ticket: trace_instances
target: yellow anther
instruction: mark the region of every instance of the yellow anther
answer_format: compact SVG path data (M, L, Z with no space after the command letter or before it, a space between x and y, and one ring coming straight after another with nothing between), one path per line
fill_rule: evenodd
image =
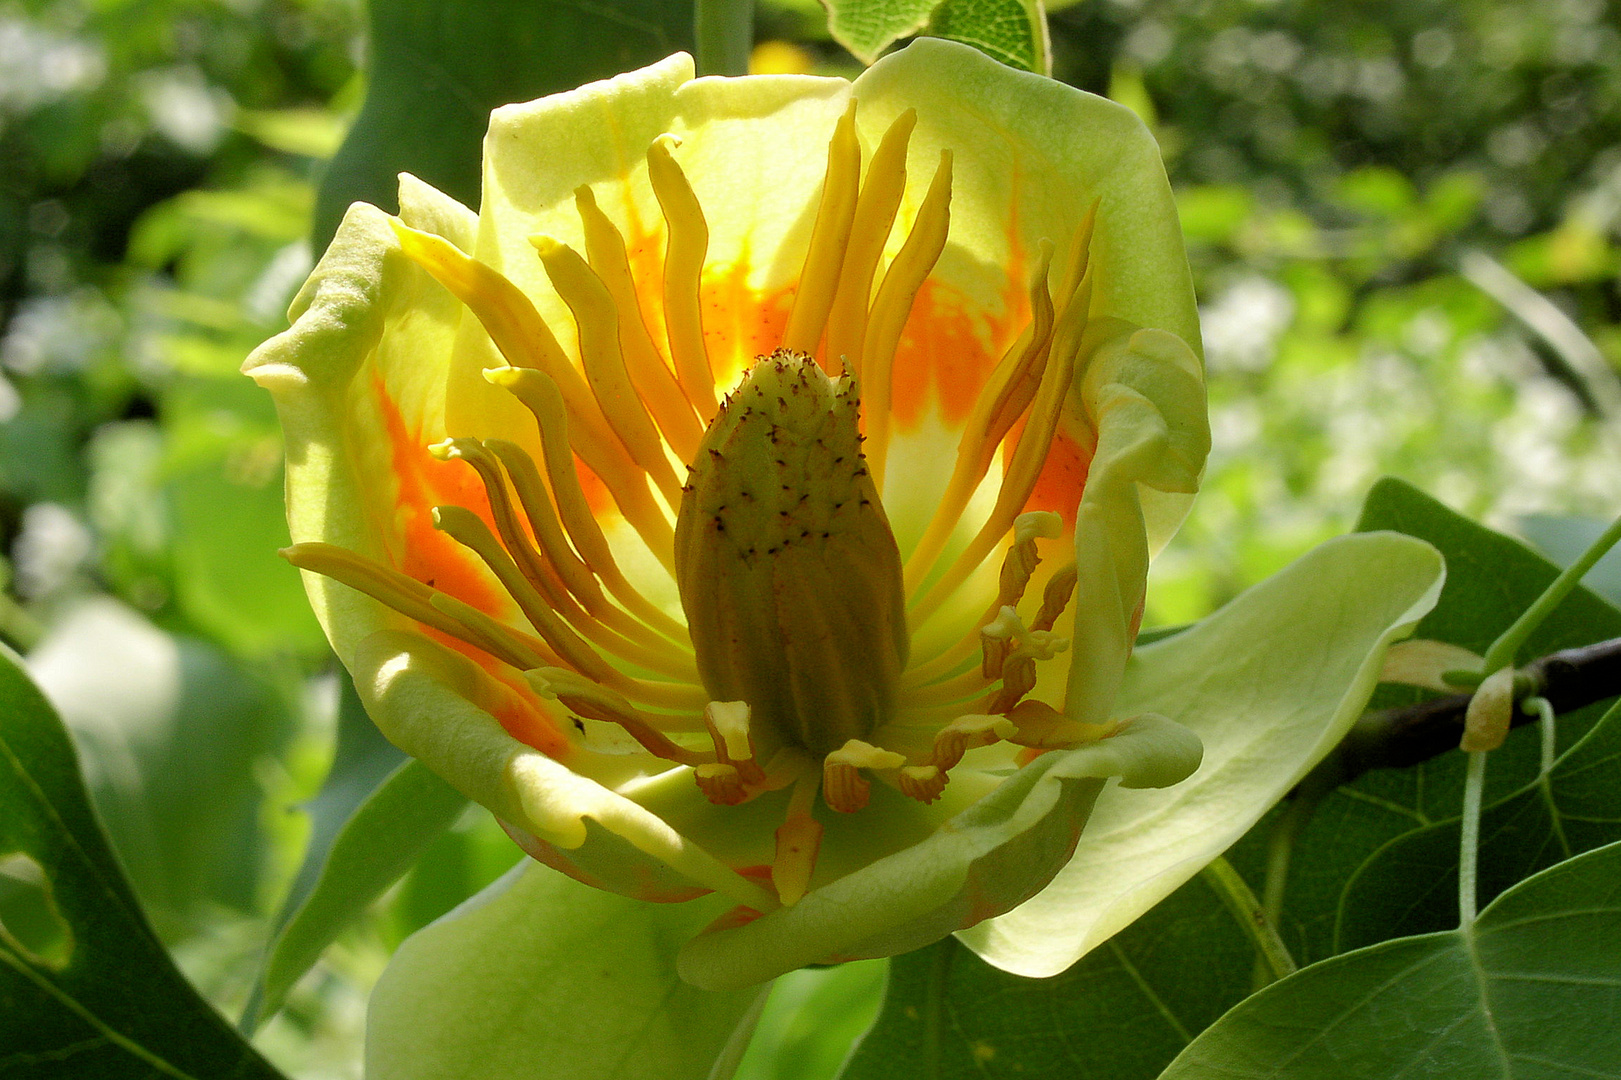
M1014 733L1005 736L1005 740L1021 746L1042 750L1067 749L1112 736L1121 726L1115 719L1101 724L1073 720L1065 714L1042 701L1030 699L1022 701L1007 714L1007 719L1014 725Z
M782 903L787 907L797 903L808 890L817 859L824 828L811 814L817 787L817 776L812 769L800 776L795 784L784 822L776 831L772 875L772 882Z
M1014 540L1005 557L999 580L999 590L997 602L999 606L1016 606L1023 596L1033 573L1040 561L1035 542L1037 538L1054 539L1062 534L1063 520L1059 514L1048 511L1036 511L1023 514L1014 520Z
M856 101L852 98L837 124L829 145L827 167L820 203L781 346L796 353L815 354L836 294L856 209L860 179L860 146L855 133Z
M969 714L957 718L940 730L936 735L929 763L944 771L956 767L968 750L993 744L1011 737L1015 731L1015 725L1004 716L987 714Z
M862 350L874 277L905 190L906 158L910 136L916 122L916 109L907 109L890 125L871 160L859 196L827 328L827 356L831 366L842 360L849 371L859 377L862 369Z
M916 296L943 251L949 226L952 173L952 151L946 149L906 240L886 272L871 307L862 349L862 370L868 396L866 453L878 488L882 491L889 434L891 371L896 350Z
M639 394L679 459L691 460L703 430L677 379L668 367L652 337L621 233L597 204L589 186L576 189L576 207L582 221L588 263L605 284L617 308L620 342L627 369Z
M662 135L653 141L647 152L649 179L666 221L667 231L663 294L668 343L677 378L701 420L707 423L718 407L703 332L700 289L708 242L708 229L701 206L684 173L670 151L680 142L672 135Z
M923 766L904 766L898 772L896 779L901 792L911 798L926 804L934 802L940 797L948 783L949 777L945 771L933 765Z
M870 796L870 784L861 774L862 769L893 770L906 765L905 757L898 753L884 750L862 741L851 738L843 747L825 756L823 764L823 797L829 808L842 813L856 812L866 805Z
M697 766L694 770L694 779L707 800L715 805L736 806L747 800L748 794L738 769L730 763L712 763Z
M735 765L743 782L753 785L764 782L765 775L755 757L755 751L750 731L750 706L744 701L711 701L705 706L704 715L706 726L714 742L719 760Z
M546 235L529 237L552 284L572 312L577 326L579 349L588 384L608 424L633 461L645 471L672 506L679 501L680 486L666 456L661 436L630 380L621 349L617 306L606 286L575 250Z

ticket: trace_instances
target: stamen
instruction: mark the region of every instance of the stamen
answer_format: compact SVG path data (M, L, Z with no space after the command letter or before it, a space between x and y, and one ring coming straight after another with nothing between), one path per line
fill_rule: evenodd
M1065 396L1069 393L1082 333L1085 329L1091 278L1087 277L1055 325L1051 355L1042 379L1041 386L1007 468L992 512L966 548L912 609L908 625L918 627L974 572L1012 525L1034 489L1050 449Z
M935 739L931 756L928 763L944 771L956 767L968 750L990 745L1013 736L1016 731L1015 724L1006 717L999 715L971 714L958 717L939 731Z
M1063 521L1059 514L1049 511L1034 511L1019 515L1014 521L1014 540L1005 557L999 580L998 608L1009 606L1015 607L1022 598L1040 558L1036 550L1036 538L1054 539L1062 535Z
M714 743L718 760L735 767L742 783L753 785L763 783L766 774L755 759L755 751L749 725L750 709L747 702L739 701L727 702L711 701L706 705L704 713L706 725Z
M815 866L824 829L811 814L819 780L815 770L807 770L798 779L789 800L786 818L775 834L776 844L772 868L772 882L782 903L787 907L797 903L807 892Z
M718 409L713 378L703 334L700 289L708 242L708 228L701 206L684 173L670 151L680 143L673 135L660 135L647 150L649 180L667 223L663 294L669 350L680 385L705 424Z
M543 453L562 517L572 537L579 543L574 521L580 513L595 522L575 474L571 449L569 420L559 386L543 373L531 368L512 367L485 370L485 379L510 391L534 415L540 430ZM635 483L618 490L609 476L597 473L607 483L622 514L667 568L673 568L673 530L636 469ZM589 564L597 565L590 553L581 551ZM578 506L571 506L574 493L578 493ZM626 456L625 463L628 469L634 469Z
M1035 395L1048 356L1054 312L1048 292L1048 275L1053 253L1052 243L1042 240L1028 288L1032 321L1001 359L972 408L959 443L954 470L926 531L906 563L907 591L914 591L932 568L995 457L996 448Z
M830 364L841 359L846 370L860 378L862 368L862 349L873 279L904 193L906 177L906 158L911 134L916 122L916 109L907 109L889 126L871 160L859 196L827 328L827 357Z
M478 440L453 439L429 448L432 455L440 460L459 459L471 464L485 485L497 531L506 550L529 583L540 592L548 606L593 643L629 661L675 678L697 682L697 673L692 658L606 602L589 573L568 550L549 502L543 506L548 515L540 524L555 535L551 541L565 551L570 562L579 565L575 575L590 587L585 591L599 610L613 617L617 627L611 628L580 604L554 568L532 544L519 523L496 459ZM620 627L630 631L629 635L620 632Z
M1113 720L1100 724L1072 720L1066 714L1039 700L1032 699L1021 702L1006 714L1015 731L1003 738L1017 745L1040 750L1066 749L1107 738L1119 730L1120 721Z
M695 782L709 802L716 805L735 806L747 801L748 794L739 771L734 765L727 763L711 763L697 766L693 773Z
M326 576L365 594L408 617L483 650L520 670L557 660L541 642L511 628L442 593L381 564L334 545L306 541L281 550L280 555L296 567Z
M784 349L809 355L817 351L836 292L856 210L860 177L860 146L855 131L856 102L852 97L830 140L823 190L801 274L781 344Z
M714 762L714 754L685 747L671 740L659 730L656 718L642 711L614 691L568 670L554 667L544 667L523 672L534 691L545 697L557 700L571 710L590 719L606 721L618 724L650 753L663 759L690 766L703 766Z
M932 803L940 797L948 783L949 777L945 771L933 765L908 765L898 770L896 779L901 792L908 797L926 804Z
M1047 631L1035 631L1027 629L1013 607L1003 607L995 620L980 630L985 652L983 673L991 678L993 669L1003 682L1003 686L986 707L986 713L1005 713L1035 686L1036 678L1035 661L1045 661L1068 648L1070 640Z
M608 424L635 463L645 471L671 506L679 504L680 487L665 452L662 438L630 380L620 346L619 317L614 300L603 282L574 250L548 236L538 235L529 238L558 294L570 308L576 322L581 360L590 388Z
M870 784L861 774L861 769L894 770L906 765L904 755L882 749L860 740L850 739L843 747L826 755L823 765L823 797L828 806L837 812L848 813L858 811L867 805L870 795Z
M614 301L618 315L620 343L632 382L677 456L683 461L691 460L703 431L687 398L651 336L621 233L598 206L588 185L576 189L576 206L584 228L586 251L590 266L603 281Z
M889 436L891 373L894 355L917 293L944 249L948 230L952 175L952 151L944 149L932 183L918 211L907 239L887 270L871 308L862 349L862 362L868 400L866 453L877 490L882 491Z
M571 590L593 614L626 633L633 634L650 646L656 641L667 639L682 648L691 644L685 627L649 602L625 579L587 503L571 461L560 454L546 456L552 491L558 500L556 510L532 458L515 444L491 438L484 445L501 460L536 535L541 538L549 558ZM642 626L607 603L597 585L597 577L630 613L665 638L647 638L642 632ZM570 537L565 541L559 528L559 516ZM581 556L568 546L570 539Z
M1030 628L1039 631L1051 630L1064 610L1075 591L1078 579L1078 571L1076 563L1072 561L1054 573L1048 582L1044 591L1042 605Z

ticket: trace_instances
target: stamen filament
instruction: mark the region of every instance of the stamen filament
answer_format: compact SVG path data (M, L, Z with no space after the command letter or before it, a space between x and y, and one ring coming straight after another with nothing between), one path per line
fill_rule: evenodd
M882 491L889 436L891 377L894 355L917 294L944 249L948 231L952 176L952 151L942 149L940 163L903 246L887 270L871 307L862 348L862 366L868 407L866 411L866 453L876 487Z
M817 351L836 293L856 209L860 179L860 146L855 131L856 102L852 97L829 142L826 174L817 214L781 346L790 351L811 355Z
M609 625L653 648L659 642L672 643L681 655L690 655L690 641L685 627L652 604L631 585L619 569L580 488L571 462L560 464L559 475L552 478L552 494L559 500L556 510L532 458L515 444L491 438L484 443L502 462L533 529L565 583L591 613ZM597 584L598 577L628 611L622 611L608 603ZM560 526L570 530L565 541Z
M557 700L573 711L587 718L617 723L652 755L684 765L699 766L715 762L713 753L681 746L660 732L655 718L637 708L623 696L563 668L545 667L524 672L525 676L537 693Z
M846 370L860 378L862 371L862 349L874 277L904 193L906 178L906 159L910 136L916 123L916 109L907 109L890 125L873 156L860 191L827 327L827 358L829 367L841 360Z
M679 142L673 136L665 135L654 140L647 152L649 180L665 218L667 231L663 294L669 350L681 388L706 424L718 409L702 325L700 288L708 243L708 228L702 209L685 175L670 151Z
M589 386L609 426L632 459L646 472L671 506L679 504L681 487L666 455L662 437L631 382L620 345L619 314L608 288L576 251L550 237L539 235L530 237L551 282L575 317L581 360Z
M588 262L613 297L618 315L620 343L632 382L673 450L682 461L692 460L702 434L701 426L683 390L661 354L650 333L621 232L598 206L589 186L576 189L576 207L583 224Z
M784 822L775 833L775 849L772 868L772 883L785 907L795 905L807 892L815 866L824 829L811 815L821 776L813 769L807 769L799 777L790 796Z
M591 522L590 529L601 535L575 472L571 449L569 417L558 385L543 373L534 368L512 367L486 370L486 379L512 392L533 414L540 429L543 454L562 518L577 545L581 541L576 526L582 516ZM602 473L597 474L608 483L622 514L666 568L673 568L673 528L637 472L637 483L622 495ZM582 556L593 566L598 565L592 553L582 550Z
M515 667L534 666L538 657L547 662L555 660L540 642L509 628L456 600L453 604L440 604L453 598L379 563L342 548L320 542L304 542L282 549L280 553L292 565L330 578L363 593L406 616L485 651ZM472 620L465 614L470 611L479 617Z
M1046 283L1053 252L1050 242L1042 241L1029 288L1031 323L994 369L986 387L974 403L960 439L952 475L925 532L906 563L906 582L909 593L917 588L940 555L969 502L988 471L1002 438L1034 397L1048 353L1054 314Z

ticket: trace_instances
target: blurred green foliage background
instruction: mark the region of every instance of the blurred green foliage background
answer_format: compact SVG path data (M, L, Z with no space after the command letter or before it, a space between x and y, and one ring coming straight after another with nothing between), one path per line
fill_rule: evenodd
M309 241L322 173L365 100L366 17L357 0L14 0L0 7L0 636L19 649L78 737L97 804L157 928L201 989L229 1016L241 1013L261 946L314 833L343 819L355 797L325 780L341 741L348 782L373 781L397 761L346 696L292 570L282 562L281 444L269 398L236 373L249 348L284 326L282 311L313 262ZM1216 442L1205 494L1155 571L1149 623L1195 619L1350 522L1375 476L1396 472L1463 511L1557 549L1572 528L1563 515L1613 516L1621 499L1616 453L1621 372L1621 5L1600 0L1368 0L1083 0L1051 11L1056 76L1135 108L1158 135L1179 200L1203 310ZM503 872L514 852L486 815L470 814L332 951L257 1041L291 1076L357 1076L365 993L395 943ZM778 997L806 1005L769 1014L750 1076L828 1076L875 1005L880 977L867 965L826 980L790 980ZM757 14L758 64L853 75L814 0L771 0ZM614 6L679 27L686 6L640 0Z

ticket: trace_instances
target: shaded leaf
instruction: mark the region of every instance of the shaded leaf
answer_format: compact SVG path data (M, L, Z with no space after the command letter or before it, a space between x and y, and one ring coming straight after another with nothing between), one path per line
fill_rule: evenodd
M1621 845L1612 845L1571 859L1528 879L1495 900L1469 928L1386 942L1309 967L1246 1000L1192 1043L1163 1074L1164 1080L1268 1078L1274 1080L1347 1077L1490 1077L1615 1076L1621 1069L1621 978Z
M1041 0L823 0L829 14L829 29L835 40L868 65L899 39L923 32L972 45L1004 64L1046 74L1050 70L1051 60L1045 13Z
M765 988L726 992L701 991L680 981L674 959L682 942L724 911L730 902L710 897L679 904L653 904L594 889L528 860L452 914L412 936L397 952L374 990L368 1022L367 1074L398 1080L573 1080L703 1080Z
M421 0L369 4L371 56L368 91L361 113L329 166L320 191L313 230L314 247L324 249L349 203L361 200L395 211L396 174L406 170L472 207L479 205L481 144L490 111L500 105L533 99L640 67L691 46L692 4L675 0L616 0L612 3L528 3L523 0L468 0L452 5Z
M27 948L15 934L0 931L0 1069L67 1080L123 1080L127 1078L265 1078L279 1077L195 992L174 967L148 925L101 832L79 774L76 753L61 722L9 652L0 654L0 705L7 719L0 729L0 852L14 857L7 864L37 867L37 892L58 920L62 939L43 955Z
M1562 568L1573 563L1602 535L1607 523L1595 519L1569 516L1538 514L1518 519L1517 528L1536 547ZM1621 604L1621 546L1610 550L1583 578L1585 586L1613 603Z

